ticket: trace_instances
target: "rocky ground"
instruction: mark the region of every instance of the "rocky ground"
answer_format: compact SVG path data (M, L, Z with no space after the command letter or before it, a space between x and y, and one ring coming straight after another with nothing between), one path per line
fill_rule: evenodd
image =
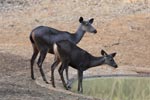
M62 30L67 30L72 32L76 31L79 24L78 19L81 15L86 19L95 18L94 27L97 28L98 32L96 35L86 34L83 39L78 45L89 52L96 56L100 56L100 50L103 49L109 52L117 52L117 55L115 59L119 66L119 68L115 70L107 66L103 66L91 69L85 72L85 76L107 74L129 74L150 73L150 55L150 45L149 47L150 39L150 0L93 0L60 0L18 0L0 0L0 99L3 100L69 100L93 100L94 98L90 97L86 97L65 91L62 87L62 85L56 70L56 80L58 88L54 89L51 86L51 84L47 85L42 85L44 84L39 77L40 75L37 67L35 65L35 71L37 79L35 82L30 79L30 59L32 52L32 47L29 40L29 34L32 29L37 26L41 25L45 25L53 27ZM49 73L53 59L53 55L48 55L44 63L44 71ZM76 71L70 68L70 77L75 77ZM50 75L48 73L46 78L50 79Z

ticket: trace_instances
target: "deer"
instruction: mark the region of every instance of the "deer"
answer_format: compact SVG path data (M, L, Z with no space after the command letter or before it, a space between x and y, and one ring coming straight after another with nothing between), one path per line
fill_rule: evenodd
M81 93L83 92L82 82L83 78L83 72L88 69L94 67L101 65L106 64L114 68L117 68L118 66L113 58L116 56L116 53L107 54L104 50L101 50L101 55L103 56L96 57L92 55L86 51L79 47L75 44L70 42L71 41L65 40L61 40L63 41L56 42L54 45L54 53L55 57L57 60L53 64L52 63L53 67L58 67L54 64L58 61L62 62L59 68L59 74L62 81L63 85L67 90L69 89L67 85L67 84L64 79L63 74L64 69L65 69L70 66L71 67L77 70L78 74L78 92ZM54 75L51 76L54 77ZM53 79L52 81L54 81Z
M43 81L48 84L49 83L46 78L42 67L43 62L48 52L49 53L54 54L53 48L53 44L56 42L63 40L67 40L75 44L79 43L82 38L86 32L92 33L95 34L97 33L97 31L92 25L94 18L92 18L86 21L82 18L84 17L80 17L79 19L80 25L76 32L75 33L71 33L66 31L62 31L46 26L39 26L33 29L31 32L29 37L33 48L33 53L30 61L31 67L31 77L34 81L35 80L33 67L34 65L35 59L36 59L39 52L40 52L40 55L37 62L38 67L42 77ZM68 69L66 69L66 76L68 79ZM57 65L60 63L55 64Z

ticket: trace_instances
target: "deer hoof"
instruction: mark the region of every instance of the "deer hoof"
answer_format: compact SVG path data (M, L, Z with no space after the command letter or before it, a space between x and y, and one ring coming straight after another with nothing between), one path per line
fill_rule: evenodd
M52 84L53 88L57 88L55 87L57 86L53 85Z
M36 80L37 79L33 76L31 76L32 80Z
M83 94L83 91L78 91L79 94Z
M67 90L70 90L71 89L71 85L69 84L67 84Z
M47 81L45 81L46 84L51 84Z
M32 78L32 80L36 80L36 78Z
M68 91L69 90L71 89L71 81L68 81L67 84Z

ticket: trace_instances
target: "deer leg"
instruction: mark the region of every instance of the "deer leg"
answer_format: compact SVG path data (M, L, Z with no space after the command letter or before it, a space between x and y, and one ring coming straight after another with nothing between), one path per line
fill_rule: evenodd
M63 84L66 89L67 91L68 89L66 83L64 79L63 74L64 69L68 66L68 63L64 62L63 62L60 67L59 69L59 73Z
M68 72L69 66L65 68L66 75L67 83L67 88L70 89L71 89L71 82L69 81Z
M83 71L78 71L78 91L79 93L83 93L82 81L83 79Z
M31 63L30 61L31 65L31 77L34 81L35 80L34 73L34 69L33 68L35 60L39 52L37 48L33 45L33 54L31 58Z
M56 61L52 64L51 69L51 76L52 86L55 87L54 75L54 71L56 67L57 67L60 62L60 61L56 59Z
M37 63L42 77L44 81L48 84L48 82L45 76L42 66L44 60L46 56L48 50L43 50L40 52L40 56Z
M65 67L66 77L67 81L69 81L68 72L69 67L67 67L66 69Z
M78 73L78 93L80 90L80 79L79 70Z

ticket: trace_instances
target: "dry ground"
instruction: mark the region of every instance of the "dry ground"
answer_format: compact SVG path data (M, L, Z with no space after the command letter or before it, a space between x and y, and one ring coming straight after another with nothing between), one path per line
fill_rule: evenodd
M86 72L85 75L115 74L127 74L150 73L150 45L149 47L150 39L150 7L149 0L130 0L111 0L111 2L108 0L94 0L96 1L90 0L68 0L70 1L64 0L61 1L57 0L44 0L46 1L38 0L0 0L0 65L0 99L5 100L15 100L13 99L21 100L59 100L87 100L87 98L82 96L63 92L64 91L57 91L53 89L47 89L40 86L30 79L30 59L32 52L32 47L29 40L29 34L32 29L37 26L41 25L45 25L53 27L59 29L74 32L77 28L79 24L78 19L81 15L87 19L93 17L95 18L94 26L98 31L97 35L86 34L83 39L78 45L89 52L96 56L100 56L100 50L103 49L109 52L117 52L117 55L115 59L119 66L119 68L115 70L108 67L109 66L104 66L91 69ZM48 54L46 60L44 64L44 68L45 72L49 71L53 60L53 56ZM40 76L39 72L37 67L35 66L36 77ZM76 70L71 69L70 73L73 73L72 77L76 74ZM55 79L60 83L59 76ZM88 98L89 100L94 98Z

